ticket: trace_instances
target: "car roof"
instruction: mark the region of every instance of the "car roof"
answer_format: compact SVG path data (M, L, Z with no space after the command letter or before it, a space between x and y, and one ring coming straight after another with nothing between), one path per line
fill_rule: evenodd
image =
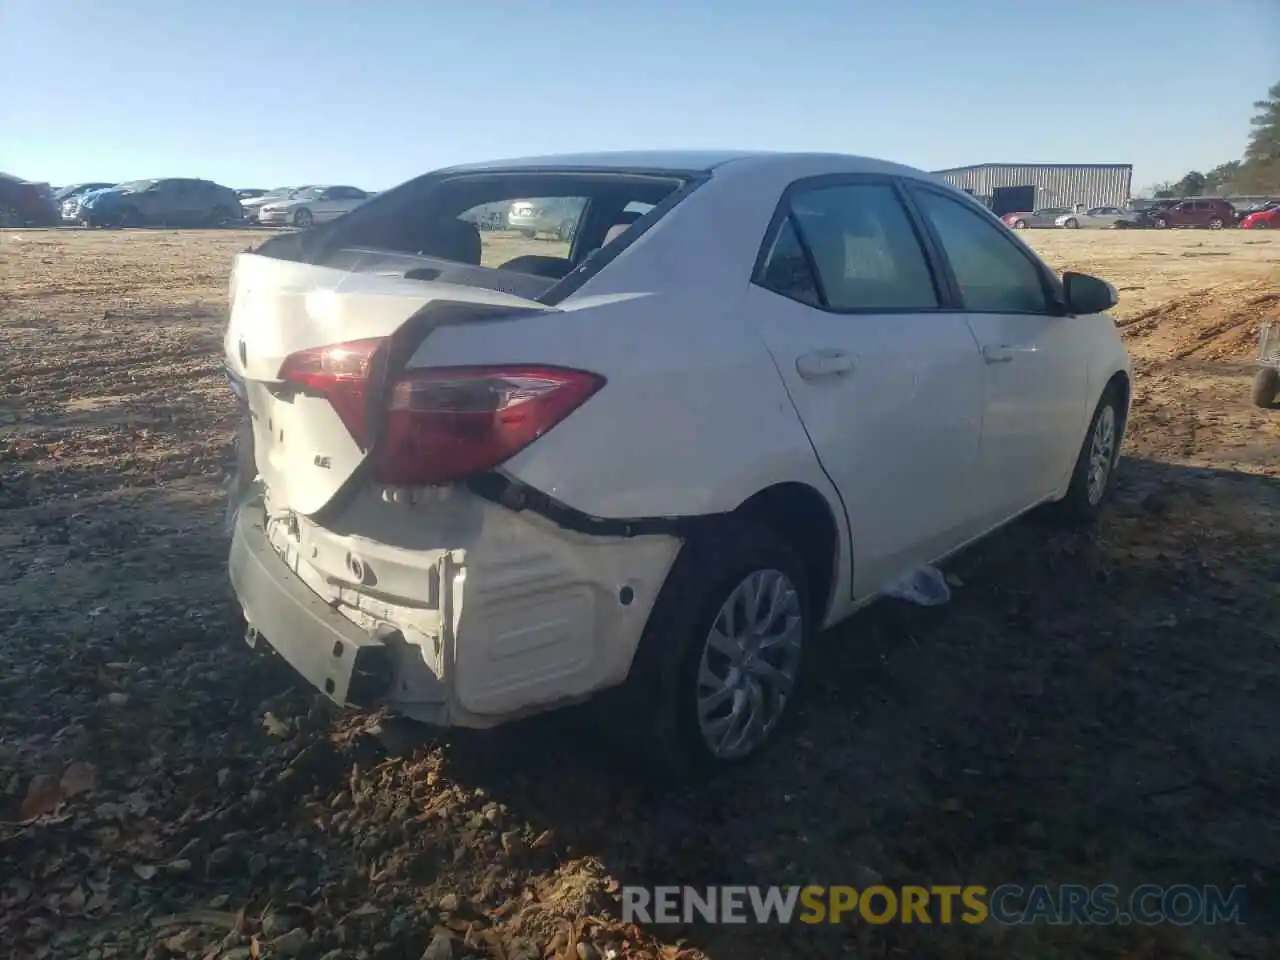
M686 173L708 173L719 167L731 164L782 173L791 168L797 169L829 164L833 167L862 169L868 172L920 171L867 157L846 154L747 150L691 150L614 151L547 155L506 159L458 165L441 169L436 173L461 173L506 170L605 170Z

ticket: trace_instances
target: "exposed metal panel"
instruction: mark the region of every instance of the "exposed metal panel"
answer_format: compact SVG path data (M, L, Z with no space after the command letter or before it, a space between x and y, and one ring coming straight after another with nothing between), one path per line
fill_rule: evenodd
M972 193L977 197L989 200L996 187L1036 186L1035 207L1083 205L1087 208L1102 205L1121 205L1130 197L1132 170L1131 165L1113 164L1070 165L1047 164L988 164L938 171L937 175L958 187Z

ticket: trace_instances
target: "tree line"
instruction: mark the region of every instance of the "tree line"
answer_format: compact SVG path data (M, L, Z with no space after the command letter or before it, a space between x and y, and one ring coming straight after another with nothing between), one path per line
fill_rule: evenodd
M1154 188L1154 197L1159 198L1214 195L1229 195L1280 194L1280 83L1276 83L1268 90L1267 98L1252 104L1258 112L1251 120L1251 130L1242 159L1223 163L1206 172L1192 170L1178 181L1159 184Z

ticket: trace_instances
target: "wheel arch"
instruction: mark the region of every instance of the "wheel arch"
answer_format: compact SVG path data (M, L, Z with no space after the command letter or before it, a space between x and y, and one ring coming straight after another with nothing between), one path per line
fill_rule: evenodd
M836 512L823 494L805 482L785 481L768 486L748 498L733 511L733 515L755 519L786 541L799 553L804 564L810 595L810 615L815 625L821 628L836 599L836 584L841 580L842 538Z

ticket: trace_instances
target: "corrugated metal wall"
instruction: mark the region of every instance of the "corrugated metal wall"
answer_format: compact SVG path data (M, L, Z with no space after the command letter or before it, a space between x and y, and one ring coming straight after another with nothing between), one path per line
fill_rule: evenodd
M1122 205L1130 196L1132 173L1132 165L1013 165L989 164L935 171L937 176L989 203L994 188L1034 185L1036 189L1035 207L1084 205L1090 207L1105 205Z

